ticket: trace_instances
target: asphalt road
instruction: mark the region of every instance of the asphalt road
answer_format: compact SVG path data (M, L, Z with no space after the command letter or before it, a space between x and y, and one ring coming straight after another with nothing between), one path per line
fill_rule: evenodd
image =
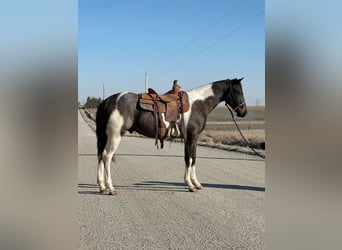
M192 193L188 192L183 180L184 173L183 144L174 142L169 148L169 143L165 142L165 148L161 150L156 149L153 139L130 137L124 137L116 154L116 165L112 167L112 173L113 183L119 194L114 196L100 194L96 179L97 165L95 132L87 125L79 114L78 119L78 211L79 249L265 249L265 219L264 215L265 195L265 161L250 155L202 147L198 147L197 154L197 175L205 189Z

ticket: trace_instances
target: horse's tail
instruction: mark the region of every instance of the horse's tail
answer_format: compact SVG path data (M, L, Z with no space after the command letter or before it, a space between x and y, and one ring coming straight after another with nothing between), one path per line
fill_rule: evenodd
M102 159L102 154L105 148L107 141L106 126L108 121L108 117L106 117L105 106L105 101L103 101L99 106L97 110L96 117L96 125L97 145L97 153L99 161Z

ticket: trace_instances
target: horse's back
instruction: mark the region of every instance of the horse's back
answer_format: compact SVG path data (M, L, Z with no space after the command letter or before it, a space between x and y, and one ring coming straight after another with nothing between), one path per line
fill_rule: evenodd
M121 92L123 93L118 93L111 96L105 99L99 106L97 110L96 121L97 123L102 121L103 123L107 123L110 116L116 108L118 110L120 114L123 114L126 108L129 108L130 104L135 104L133 105L134 107L137 102L138 98L138 95L134 93L128 92Z

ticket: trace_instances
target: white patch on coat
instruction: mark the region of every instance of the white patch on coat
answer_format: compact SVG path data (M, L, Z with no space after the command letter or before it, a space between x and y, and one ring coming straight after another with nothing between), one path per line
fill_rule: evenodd
M167 129L170 125L170 122L166 121L165 114L165 113L160 114L162 115L162 120L166 127Z
M212 83L210 83L197 88L191 90L187 92L189 96L190 101L193 102L197 100L204 100L209 97L212 96L214 96L214 93L212 89Z
M108 137L108 139L114 136L115 137L120 136L120 132L122 127L124 123L124 119L118 110L119 109L114 109L109 118L106 129L106 133Z
M117 108L115 108L111 114L107 123L106 132L106 133L109 139L110 138L113 136L117 137L117 133L121 138L120 131L121 133L121 129L124 123L124 119ZM116 100L115 106L117 107L118 103L122 96L123 96L129 92L123 92L119 94Z
M118 102L122 96L128 93L127 91L125 92L120 93L116 100L116 106Z
M113 156L118 147L121 140L121 129L124 123L124 119L116 107L110 115L106 127L107 140L105 148L102 153L101 159L98 166L98 182L100 185L101 192L106 191L106 185L109 190L110 194L115 194L116 192L114 187L113 187L111 175L111 168L110 164ZM128 92L123 92L118 95L115 104L117 108L118 100L123 96Z
M185 130L186 130L191 114L192 105L195 101L200 100L204 101L207 98L211 96L214 96L214 93L212 89L212 83L210 83L197 88L191 90L187 92L189 99L189 111L184 113L183 115ZM186 135L186 131L185 132Z

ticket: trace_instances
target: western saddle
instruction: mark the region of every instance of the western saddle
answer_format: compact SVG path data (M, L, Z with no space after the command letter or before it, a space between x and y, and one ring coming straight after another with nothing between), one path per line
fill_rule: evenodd
M153 114L156 130L155 139L155 144L158 148L158 138L160 141L161 148L163 148L163 140L167 137L168 131L172 139L173 138L179 135L179 130L178 128L181 114L189 110L189 105L188 96L186 92L182 91L180 86L177 84L178 80L174 80L172 89L163 95L159 95L156 91L150 88L148 89L148 93L141 93L139 96L139 100L138 102L141 109L149 111L154 113ZM162 114L164 114L166 121L170 122L170 125L167 129L163 119Z

